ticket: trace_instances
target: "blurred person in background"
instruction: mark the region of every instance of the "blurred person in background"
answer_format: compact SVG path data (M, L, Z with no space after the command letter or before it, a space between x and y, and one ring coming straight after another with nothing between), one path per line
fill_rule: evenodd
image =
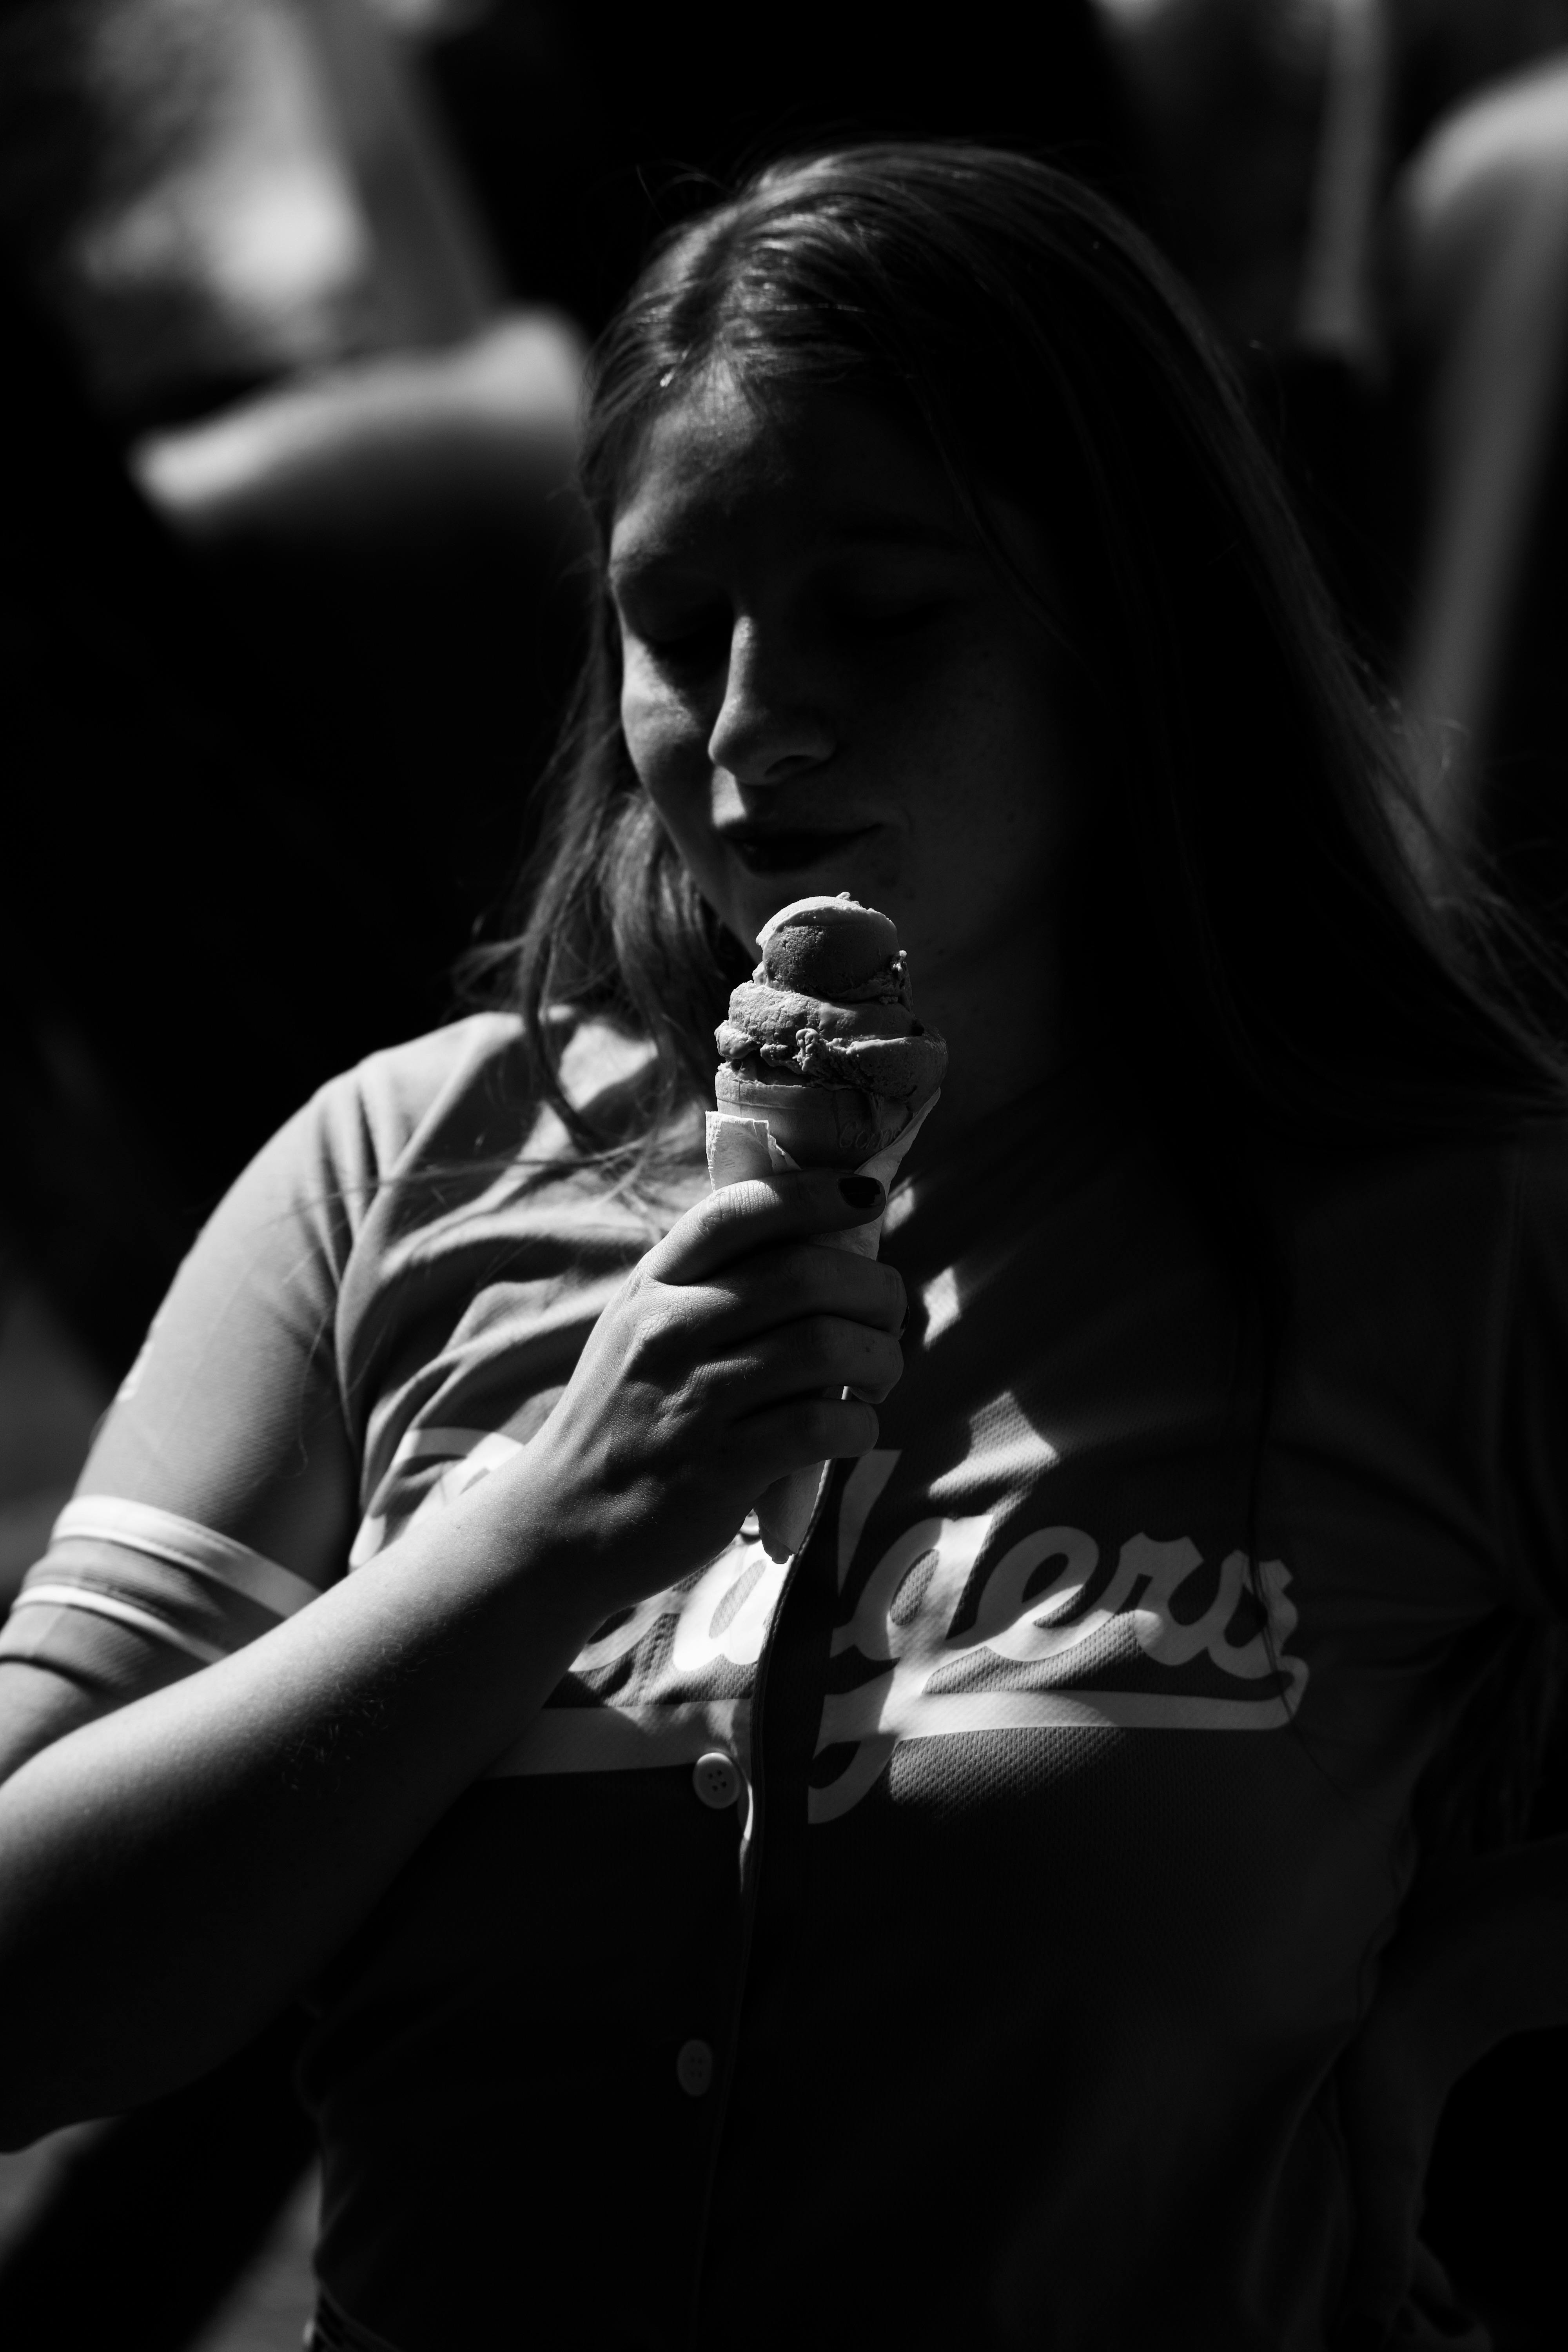
M560 313L520 310L500 296L451 169L395 50L353 6L310 18L284 5L23 4L0 23L0 423L7 480L0 551L0 750L7 780L9 876L3 961L0 1395L12 1409L0 1460L0 1578L15 1590L175 1265L211 1204L289 1102L386 1030L418 1030L447 1008L447 971L518 851L527 793L575 642L570 477L581 335ZM174 2347L204 2323L309 2157L290 2078L299 2027L288 2014L206 2084L78 2141L0 2249L0 2337Z
M1402 711L1433 818L1491 870L1561 952L1568 936L1568 6L1540 0L1100 0L1136 131L1149 224L1198 289L1245 372L1360 649ZM1562 2333L1554 2252L1559 2172L1529 2122L1541 2098L1568 2099L1568 2036L1557 2032L1496 2052L1456 2090L1426 2187L1429 2234L1507 2346L1547 2346ZM1568 1759L1561 1722L1533 1815L1540 1834L1568 1828ZM1511 981L1531 993L1537 975L1526 961Z
M66 354L14 278L5 284L7 359L0 396L8 481L0 551L0 756L7 780L7 910L0 934L3 1276L0 1384L22 1441L5 1449L7 1586L19 1584L42 1520L58 1513L157 1298L269 1098L289 1089L313 1048L313 996L329 949L303 969L284 951L281 930L327 930L333 897L308 796L256 753L226 692L225 649L176 547L139 497L75 384ZM0 2338L20 2345L110 2339L149 2349L182 2344L224 2291L310 2158L289 2078L299 2028L287 2018L200 2091L77 2140L63 2165L41 2171L0 2246ZM244 1090L227 1079L237 1052L251 1075Z
M0 27L0 230L37 304L60 330L94 415L128 459L140 489L197 563L247 697L243 724L278 763L301 778L389 983L408 987L426 1018L445 966L468 936L476 897L515 843L517 769L543 748L572 648L571 596L553 591L574 550L569 483L582 332L561 312L510 301L447 148L401 53L363 0L24 0ZM410 895L408 841L419 830L443 877L433 897ZM438 822L430 824L432 781L444 778Z
M1557 551L1568 521L1562 475L1568 383L1568 5L1560 0L1099 0L1134 121L1151 225L1194 284L1250 373L1348 614L1421 739L1430 805L1459 840L1499 859L1509 889L1552 932L1568 919L1568 714L1556 689L1555 644L1568 617Z

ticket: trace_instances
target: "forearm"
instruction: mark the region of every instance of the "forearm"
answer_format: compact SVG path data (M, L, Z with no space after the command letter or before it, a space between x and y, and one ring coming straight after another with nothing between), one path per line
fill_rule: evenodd
M726 1188L697 1203L641 1261L605 1307L543 1430L457 1502L237 1656L56 1740L0 1788L0 2013L7 2026L7 2063L0 2073L0 2146L151 2097L213 2064L322 1969L453 1801L517 1738L600 1623L717 1556L759 1494L790 1469L873 1445L878 1425L869 1403L898 1379L904 1288L892 1270L816 1242L879 1213L884 1195L866 1180L819 1171Z
M16 2146L59 2122L133 2105L203 2071L242 2041L329 1959L447 1807L522 1730L598 1621L585 1576L552 1545L542 1504L523 1488L510 1517L480 1489L240 1654L71 1734L25 1765L0 1791L0 2003L8 2026L0 2143Z

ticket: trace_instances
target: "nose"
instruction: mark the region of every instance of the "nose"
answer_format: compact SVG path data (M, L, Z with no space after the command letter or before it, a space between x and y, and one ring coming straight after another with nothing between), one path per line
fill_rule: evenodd
M752 617L742 616L732 629L725 696L707 746L711 765L732 775L742 785L778 785L823 763L835 749L835 737L826 707L823 683L799 647L792 646L782 631L762 628Z

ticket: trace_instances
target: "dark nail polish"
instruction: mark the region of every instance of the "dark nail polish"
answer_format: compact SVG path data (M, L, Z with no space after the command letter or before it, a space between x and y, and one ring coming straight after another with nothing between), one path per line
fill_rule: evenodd
M850 1206L868 1215L880 1207L884 1197L883 1187L874 1179L859 1175L848 1175L839 1179L842 1195Z

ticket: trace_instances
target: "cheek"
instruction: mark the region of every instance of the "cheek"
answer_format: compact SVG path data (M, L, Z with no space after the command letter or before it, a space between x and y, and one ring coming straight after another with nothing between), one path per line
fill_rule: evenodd
M640 782L657 803L706 774L706 742L700 722L687 706L657 680L649 680L629 667L624 678L620 700L621 724L630 760Z
M640 680L630 669L623 679L619 708L622 730L634 769L646 788L651 782L650 772L667 759L675 730L667 698Z
M678 697L631 674L624 680L620 704L621 728L635 774L686 863L701 882L711 854L706 738L699 721Z

